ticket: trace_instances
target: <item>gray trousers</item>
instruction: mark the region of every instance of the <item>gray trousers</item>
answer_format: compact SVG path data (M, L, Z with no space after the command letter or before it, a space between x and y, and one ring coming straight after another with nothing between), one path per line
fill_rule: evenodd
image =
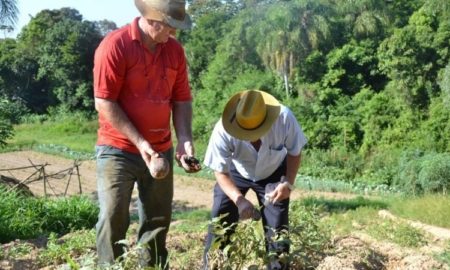
M122 255L124 246L116 242L126 238L126 234L130 221L129 209L134 185L137 184L138 192L138 209L139 219L138 240L142 240L143 235L159 228L165 228L157 234L156 238L145 243L150 259L144 259L143 264L152 266L157 265L168 267L167 258L168 254L165 243L171 220L173 192L173 148L161 154L170 162L170 172L166 178L158 180L152 178L147 167L140 154L129 153L110 146L96 146L97 168L97 188L100 211L98 221L96 225L96 242L99 265L111 265L115 259Z

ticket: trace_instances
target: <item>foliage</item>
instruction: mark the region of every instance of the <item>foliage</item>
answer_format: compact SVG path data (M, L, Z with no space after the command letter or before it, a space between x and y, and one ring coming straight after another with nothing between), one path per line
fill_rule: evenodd
M68 234L66 234L63 238L59 239L57 234L53 232L49 234L48 241L46 247L43 251L38 254L37 261L41 267L48 266L52 264L56 266L68 261L69 258L73 257L77 257L83 254L86 256L90 252L94 252L95 244L95 230L78 230Z
M260 269L273 259L274 254L266 253L265 244L265 237L259 221L254 221L240 222L234 225L234 233L229 237L230 242L221 249L220 247L225 238L228 231L231 227L223 227L220 222L220 218L212 220L211 225L216 236L216 238L208 254L210 266L214 265L220 269L243 269L246 267L250 269ZM329 246L329 236L328 229L321 225L318 213L315 208L307 208L296 202L291 204L290 213L289 231L281 231L275 234L271 239L278 243L290 244L290 253L279 256L281 261L288 262L295 269L314 269L324 256Z
M318 207L323 211L330 213L337 213L346 212L350 210L354 210L361 207L366 207L374 209L385 209L388 207L388 203L380 200L376 200L366 199L361 196L351 199L332 199L320 198L308 197L301 201L301 204L307 207L314 207L312 206Z
M394 215L411 220L417 220L423 223L445 228L450 228L450 216L447 214L450 209L450 198L448 195L430 194L423 195L414 197L410 196L392 197L386 199L389 205L389 209Z
M415 150L414 152L405 152L400 161L397 175L394 180L394 184L398 186L406 192L414 195L433 192L444 194L448 194L448 190L450 186L450 155L447 153L436 153L424 154Z
M90 228L95 224L98 214L98 210L94 203L85 197L73 197L61 199L24 197L12 190L8 190L0 186L0 213L2 217L0 221L0 242L3 243L16 239L28 239L52 232L59 234L69 232L73 230L85 228Z
M0 27L10 27L14 25L18 18L18 14L19 12L17 6L17 1L15 0L1 0L0 3Z
M401 152L407 149L419 149L426 153L444 153L450 151L450 93L449 80L450 4L447 0L349 1L345 0L237 1L208 0L204 1L189 1L189 11L194 21L193 31L180 31L176 36L184 45L188 61L194 108L193 131L198 156L202 157L215 123L219 120L228 98L237 91L252 88L262 89L272 94L293 111L308 138L308 145L301 173L306 176L327 181L344 180L353 189L390 191L406 185L391 185L402 181L400 175L414 175L412 167L404 172L406 161L401 159ZM92 92L92 68L94 51L103 36L116 28L115 24L106 20L95 22L88 21L75 9L42 10L22 29L17 39L0 39L0 98L7 100L7 114L0 113L0 142L11 144L11 149L36 146L46 151L59 152L92 153L96 126L92 121L47 125L45 120L54 118L55 109L68 115L83 110L90 121L94 110ZM31 126L17 126L13 139L11 125L21 120ZM35 129L40 132L25 136L25 128ZM38 123L42 124L47 130L37 128ZM412 184L407 187L409 193L413 190ZM414 181L411 177L403 182Z
M407 224L403 222L384 221L376 224L371 224L368 229L369 234L370 234L379 240L388 240L400 245L404 247L419 247L424 245L427 243L423 232L419 229L412 227Z
M9 105L9 104L8 100L0 99L0 147L2 147L6 145L6 140L12 137L14 133L13 132L13 128L11 122L11 117L8 113L7 107L8 109Z

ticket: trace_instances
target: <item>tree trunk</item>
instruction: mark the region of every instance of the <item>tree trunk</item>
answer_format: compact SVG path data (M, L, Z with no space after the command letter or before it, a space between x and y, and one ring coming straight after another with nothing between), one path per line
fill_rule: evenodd
M286 94L287 99L289 96L289 89L288 76L286 72L284 72L283 76L285 88Z

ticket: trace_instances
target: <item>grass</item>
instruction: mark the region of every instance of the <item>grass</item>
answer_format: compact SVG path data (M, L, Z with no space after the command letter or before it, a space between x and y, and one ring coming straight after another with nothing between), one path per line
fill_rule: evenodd
M302 204L306 206L311 206L313 205L318 206L322 209L327 212L332 213L346 212L350 210L354 210L363 207L368 207L372 209L385 209L389 206L386 202L379 200L367 199L361 196L359 196L353 199L341 200L334 200L323 198L308 197L302 200Z
M95 253L95 229L89 230L79 230L72 233L66 234L63 238L59 239L57 233L52 233L49 235L48 242L46 248L41 251L38 255L37 260L39 265L43 267L48 266L50 262L54 265L58 265L67 262L65 261L70 261L69 258L84 256L88 256L91 254Z
M178 211L174 211L172 219L175 221L173 225L171 225L171 229L177 232L182 233L198 233L205 232L210 218L210 211L206 209L194 209L196 210Z
M308 264L315 265L324 254L330 235L343 236L359 232L365 233L380 241L388 241L404 247L418 248L425 245L430 241L425 233L417 229L411 227L406 223L383 220L378 217L378 210L392 207L393 202L398 209L403 209L404 205L419 205L423 198L390 198L368 199L361 197L343 200L320 198L308 198L291 203L291 221L293 257L304 258L304 251L308 250L308 258L314 258ZM39 200L37 204L34 198L26 199L20 197L13 202L14 193L1 193L0 211L4 220L15 220L15 224L7 228L21 227L17 225L29 226L23 231L49 232L49 236L47 246L37 252L37 263L42 267L50 265L67 264L74 269L86 268L95 270L95 231L92 226L87 229L76 228L71 225L78 223L83 219L83 209L89 208L89 203L84 202L79 196L72 200ZM170 230L168 245L170 255L171 269L200 269L204 245L204 241L210 217L209 209L194 209L180 207L173 212L173 223ZM32 247L24 241L5 250L0 250L0 259L8 260L20 258L29 254ZM139 247L132 241L127 241L127 257L113 268L122 270L125 262L132 269L136 262ZM254 224L248 224L244 223L239 237L246 239L236 243L240 245L242 241L261 241L260 237L256 233ZM450 263L450 242L448 248L439 254L435 254L435 258L444 263ZM238 254L244 254L253 261L258 261L257 257L264 254L258 251L258 255L252 254L256 250L245 248ZM137 226L134 220L126 238L135 239ZM422 211L416 210L416 214L427 212L432 205L423 204ZM63 224L70 229L63 232L55 232L51 230L60 230ZM18 218L10 219L14 212L19 213L21 225ZM36 237L36 235L28 235L25 239ZM49 222L59 220L62 224ZM251 243L247 243L247 247L253 247ZM245 263L243 256L240 263ZM42 218L44 208L46 215ZM302 258L299 262L306 263ZM65 233L62 238L58 237ZM311 256L313 250L315 255Z
M391 197L389 200L389 210L394 214L401 217L422 222L428 224L448 228L450 228L450 196L446 195L437 195L429 194L418 197Z
M30 239L53 232L60 234L64 234L74 230L85 228L92 228L97 220L98 210L96 205L86 197L76 196L61 199L38 197L26 197L19 195L14 191L8 190L0 186L0 243L5 243L15 239Z
M15 134L13 138L7 142L9 149L34 148L40 145L57 145L71 150L71 151L83 153L93 153L96 140L97 120L90 120L90 121L77 118L69 118L61 121L53 122L34 123L17 125L14 129Z

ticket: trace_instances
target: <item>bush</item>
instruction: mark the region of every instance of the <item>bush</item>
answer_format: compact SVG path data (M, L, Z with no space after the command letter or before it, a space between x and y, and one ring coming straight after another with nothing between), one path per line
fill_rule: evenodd
M419 151L412 152L406 152L401 159L399 164L397 177L395 179L394 184L407 193L417 195L425 192L432 193L438 193L447 194L447 192L450 187L450 154L446 153L432 153L425 155Z

